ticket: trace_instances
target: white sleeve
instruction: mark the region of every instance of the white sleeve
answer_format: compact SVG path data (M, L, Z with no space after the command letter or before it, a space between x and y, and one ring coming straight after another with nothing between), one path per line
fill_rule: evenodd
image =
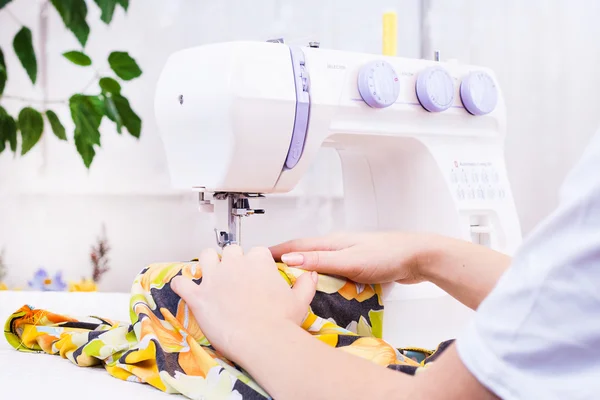
M587 399L600 398L600 132L594 138L580 161L571 172L562 187L560 205L529 237L515 256L511 267L502 277L490 295L484 300L472 322L457 342L458 353L465 365L480 382L502 399Z

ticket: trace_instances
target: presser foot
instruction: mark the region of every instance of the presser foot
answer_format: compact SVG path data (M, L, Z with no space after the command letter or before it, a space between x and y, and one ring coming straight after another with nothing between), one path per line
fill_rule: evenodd
M221 248L234 244L241 245L241 218L257 214L264 214L266 210L260 209L250 209L249 198L253 198L264 197L259 194L242 193L220 192L213 195L214 199L221 200L226 200L228 205L227 209L228 219L228 231L220 231L215 228L215 233L218 246Z

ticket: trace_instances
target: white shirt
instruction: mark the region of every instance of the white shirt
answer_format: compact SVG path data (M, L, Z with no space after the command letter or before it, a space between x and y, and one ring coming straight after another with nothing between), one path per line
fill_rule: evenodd
M532 399L537 400L562 399L600 399L600 131L593 139L580 161L570 173L561 189L559 207L526 240L513 259L512 266L502 277L493 291L482 303L473 321L457 342L457 349L464 364L481 383L502 399Z

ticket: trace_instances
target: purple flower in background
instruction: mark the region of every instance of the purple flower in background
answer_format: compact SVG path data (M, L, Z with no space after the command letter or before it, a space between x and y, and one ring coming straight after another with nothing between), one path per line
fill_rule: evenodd
M58 271L52 279L45 269L41 268L36 271L36 272L32 280L28 282L29 287L36 290L45 291L64 291L67 287L66 283L62 280L62 272Z

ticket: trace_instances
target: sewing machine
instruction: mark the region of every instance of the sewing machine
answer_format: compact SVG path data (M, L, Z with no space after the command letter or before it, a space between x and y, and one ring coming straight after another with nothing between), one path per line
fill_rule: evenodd
M337 149L342 166L347 230L382 230L429 231L473 241L508 254L512 253L521 241L520 227L505 169L503 144L506 128L505 104L494 73L484 68L434 60L411 59L345 52L320 48L312 42L307 48L266 42L232 42L206 45L181 51L169 57L157 86L155 109L173 184L177 187L198 190L201 210L217 213L221 218L216 240L221 247L240 242L241 220L246 216L265 211L251 208L254 197L292 191L323 145ZM396 346L418 345L434 346L442 340L456 337L471 312L430 283L407 286L388 284L384 289L384 338Z

